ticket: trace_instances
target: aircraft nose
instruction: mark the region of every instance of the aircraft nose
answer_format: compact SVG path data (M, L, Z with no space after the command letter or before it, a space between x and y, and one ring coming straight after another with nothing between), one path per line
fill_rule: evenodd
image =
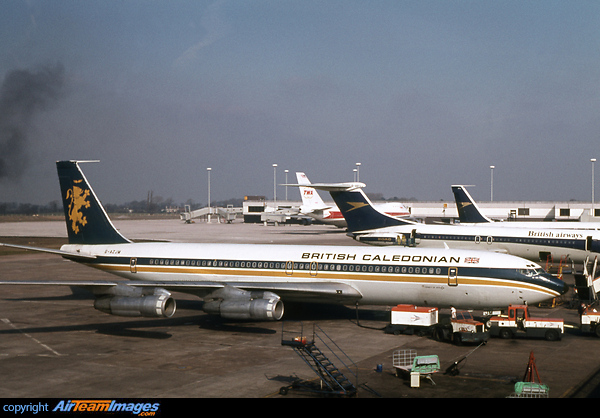
M549 274L543 274L546 281L546 286L556 292L562 295L566 294L570 289L569 285L562 280L553 276Z
M562 289L561 287L560 294L562 295L566 294L569 290L569 288L568 284L561 280L559 280L562 284Z
M569 285L562 280L557 278L553 276L549 276L552 277L552 286L555 291L556 291L561 295L562 295L566 294L569 290L570 289Z

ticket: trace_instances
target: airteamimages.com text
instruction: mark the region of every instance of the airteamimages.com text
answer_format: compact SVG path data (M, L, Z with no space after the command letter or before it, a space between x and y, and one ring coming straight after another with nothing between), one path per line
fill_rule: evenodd
M155 416L160 409L162 403L156 402L138 402L111 400L58 400L51 402L7 403L5 399L2 409L3 414L10 413L17 415L27 414L28 415L35 415L39 413L80 413L85 412L92 413L96 412L101 413L130 413L137 416Z

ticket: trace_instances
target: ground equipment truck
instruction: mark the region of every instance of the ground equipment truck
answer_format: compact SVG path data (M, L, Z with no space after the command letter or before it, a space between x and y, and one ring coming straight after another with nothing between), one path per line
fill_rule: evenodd
M391 308L391 323L386 327L385 332L396 335L405 334L411 335L416 334L422 336L432 332L432 327L438 324L439 314L438 309L434 307L423 307L405 304L401 304Z
M473 319L472 315L468 312L457 312L451 316L445 316L440 319L438 308L432 307L423 307L412 305L401 304L391 309L391 323L385 328L385 332L397 335L404 334L424 336L428 335L439 341L449 341L458 345L464 343L479 343L487 341L489 334L484 328L484 324Z
M587 305L583 303L579 311L580 315L580 328L582 332L587 333L592 333L599 337L600 337L600 312L596 309L598 309L597 304Z
M511 338L520 336L544 338L549 341L553 341L560 340L564 332L564 320L555 318L533 317L530 316L528 306L524 305L509 305L508 310L508 316L500 315L489 318L488 324L490 335L502 338Z

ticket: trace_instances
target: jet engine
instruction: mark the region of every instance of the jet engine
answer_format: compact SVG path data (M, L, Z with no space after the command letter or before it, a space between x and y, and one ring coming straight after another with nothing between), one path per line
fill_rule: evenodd
M99 296L95 301L94 308L108 314L131 317L164 317L169 318L174 315L176 308L176 303L169 292L163 289L153 289L153 294L146 295L140 289L116 286L110 294Z
M278 295L271 292L264 291L246 291L230 286L226 286L213 292L205 297L205 302L203 308L206 313L217 315L227 319L246 320L272 320L276 321L282 318L284 310L283 303Z

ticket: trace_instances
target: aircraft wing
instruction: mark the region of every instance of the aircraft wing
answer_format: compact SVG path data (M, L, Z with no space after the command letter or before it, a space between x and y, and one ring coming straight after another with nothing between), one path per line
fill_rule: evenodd
M329 210L333 208L332 206L327 206L323 207L319 207L307 209L303 209L301 213L307 214L312 213L322 214L324 211Z
M271 282L232 282L226 283L232 286L246 290L262 290L274 292L280 296L284 301L313 302L336 302L346 304L356 302L362 298L362 294L352 286L341 283L316 281L314 282L287 282L283 283Z
M23 280L0 281L0 285L62 286L83 288L97 294L105 294L111 288L118 286L127 286L133 288L160 288L169 291L187 293L202 297L218 289L228 285L240 289L251 291L268 291L276 293L285 301L312 302L328 302L349 303L359 301L363 296L353 287L342 283L326 282L301 282L297 283L283 282L253 282L244 277L244 283L233 279L229 281L163 281L93 280L55 280L51 281L39 280Z

